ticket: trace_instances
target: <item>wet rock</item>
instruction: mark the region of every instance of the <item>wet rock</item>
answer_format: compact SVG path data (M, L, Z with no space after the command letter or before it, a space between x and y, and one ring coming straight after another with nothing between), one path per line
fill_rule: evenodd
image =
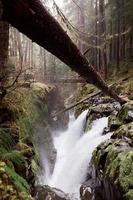
M128 123L133 121L133 101L131 101L123 105L121 110L119 111L117 116L119 120L123 123Z
M120 126L120 128L115 131L112 137L113 138L127 138L132 141L133 141L133 122Z
M128 123L133 121L133 101L132 101L130 102L129 102L122 106L123 107L119 110L117 115L111 115L109 116L109 120L108 124L110 131L114 131L118 128L125 123Z
M94 165L93 170L94 168L93 174L95 182L94 186L95 194L95 199L99 199L101 196L100 200L110 200L114 199L117 200L124 199L124 196L132 189L133 183L132 184L133 176L133 165L132 167L133 159L133 153L131 145L131 140L126 140L126 138L121 138L123 139L111 139L109 140L97 147L93 154L93 161Z
M94 107L91 107L90 109L92 113L99 113L103 115L107 115L107 116L113 112L114 110L114 105L109 103L105 103L107 104L101 104Z
M112 104L110 103L103 103L93 106L89 107L89 111L87 117L86 127L85 131L89 130L90 128L91 130L92 124L93 121L102 117L107 117L112 114L112 115L116 115L118 111L120 108L120 107L119 103L113 102ZM113 127L113 123L115 124L115 122L112 122L111 121Z
M80 190L80 196L81 200L92 200L93 195L92 192L91 188L85 185L81 185Z
M122 125L122 122L118 119L119 118L115 116L117 115L110 115L109 118L108 122L108 126L110 131L114 131Z
M49 200L70 200L67 196L67 194L66 194L62 191L58 189L52 188L48 186L37 186L35 190L35 199L38 200L46 200L44 199Z
M50 173L52 174L54 167L56 159L56 150L54 146L53 140L52 133L49 126L43 126L43 124L38 124L36 127L36 133L35 138L36 146L38 147L39 151L40 162L40 166L42 170L43 176L45 173L45 162L49 163L49 165Z

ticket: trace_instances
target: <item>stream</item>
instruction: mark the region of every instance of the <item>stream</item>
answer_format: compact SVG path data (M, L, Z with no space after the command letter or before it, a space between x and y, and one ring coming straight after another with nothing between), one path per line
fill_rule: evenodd
M82 112L80 116L76 119L75 119L73 114L70 115L68 129L64 132L58 132L53 133L53 138L55 147L57 151L57 156L55 166L52 175L50 175L49 170L47 159L45 157L45 177L40 177L42 186L43 185L48 185L50 186L61 190L69 195L70 199L80 199L79 195L79 191L80 187L85 180L87 175L88 166L91 160L92 154L95 148L102 142L103 142L111 137L111 133L105 134L107 135L102 135L104 128L107 127L108 122L108 118L106 117L101 118L96 120L93 122L91 130L85 133L84 131L85 127L86 118L88 111L87 109L86 111Z

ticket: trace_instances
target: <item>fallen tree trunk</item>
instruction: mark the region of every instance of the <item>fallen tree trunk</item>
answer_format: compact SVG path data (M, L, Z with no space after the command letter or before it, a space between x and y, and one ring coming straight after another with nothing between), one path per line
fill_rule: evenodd
M75 107L81 104L85 101L98 95L102 92L100 91L96 91L98 92L95 92L91 94L87 95L88 96L78 102L71 105L63 110L59 111L59 112L52 115L52 118L58 117L60 115L69 110L70 110Z
M59 24L47 11L39 0L1 0L3 3L3 14L2 18L8 22L30 38L34 42L35 42L53 54L79 74L89 83L93 84L101 90L108 95L121 103L125 103L125 100L119 97L115 92L110 89L101 77L88 62L84 55L82 55L76 46L69 37Z
M58 117L60 115L69 110L70 110L83 103L87 100L89 100L89 99L94 97L102 93L103 92L99 90L97 91L92 93L88 95L87 96L76 103L74 103L66 108L52 115L52 118ZM120 80L120 81L115 84L119 84L124 81L128 79L129 78L131 77L127 77ZM112 84L110 85L108 86L111 87L112 87L113 84Z

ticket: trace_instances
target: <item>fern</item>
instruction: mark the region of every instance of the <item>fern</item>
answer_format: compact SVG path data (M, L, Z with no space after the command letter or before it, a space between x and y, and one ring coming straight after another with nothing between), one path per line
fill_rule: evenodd
M10 161L14 164L20 166L18 165L23 165L25 163L25 159L22 153L16 150L12 150L8 152L8 151L5 150L7 149L0 148L0 160L5 161L9 160Z
M3 149L10 150L15 144L15 142L13 138L10 133L10 130L6 128L0 128L0 147L5 148Z
M25 193L29 192L29 186L26 180L20 176L12 169L6 165L5 168L5 170L8 175L12 180L12 181L17 189L18 189L19 192L27 192Z

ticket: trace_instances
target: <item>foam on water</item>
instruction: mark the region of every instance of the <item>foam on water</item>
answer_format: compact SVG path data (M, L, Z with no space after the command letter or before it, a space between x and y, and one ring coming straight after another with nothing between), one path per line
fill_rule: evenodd
M111 134L111 133L104 135L102 135L104 128L107 127L108 122L108 118L105 117L94 121L91 130L86 133L84 133L84 127L86 119L86 116L88 111L84 111L76 120L71 116L68 128L68 130L62 133L57 134L57 136L54 136L54 141L55 147L57 151L57 158L52 176L51 175L46 183L52 187L58 188L67 193L68 193L78 199L79 195L79 190L80 186L84 181L87 173L88 165L91 159L92 155L92 153L97 146L102 142L110 138Z

